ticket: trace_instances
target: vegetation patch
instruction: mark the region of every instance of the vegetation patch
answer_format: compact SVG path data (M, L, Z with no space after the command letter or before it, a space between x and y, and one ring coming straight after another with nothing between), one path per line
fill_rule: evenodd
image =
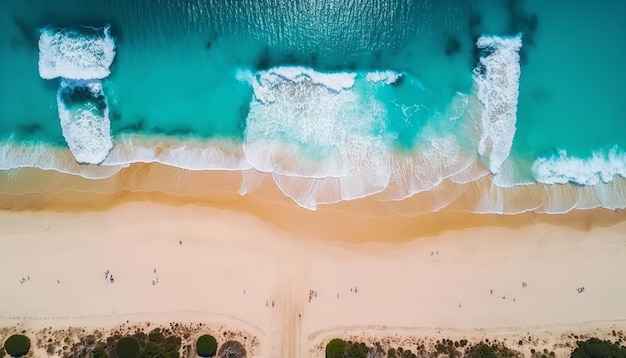
M217 354L218 358L247 358L247 352L243 344L238 341L231 340L226 342L221 345Z
M326 346L325 353L326 351L326 358L343 358L345 351L346 346L346 342L341 339L332 339Z
M30 339L26 336L19 334L14 334L7 339L4 344L4 348L6 351L6 353L13 357L21 357L27 354L30 349Z
M216 355L217 349L217 342L214 336L208 335L203 335L197 339L196 346L197 354L201 357L212 357Z
M573 358L600 358L604 357L619 358L626 358L626 347L620 345L612 342L595 338L591 338L585 341L576 341L577 346L573 351L570 357Z
M116 349L117 355L121 358L137 358L140 350L139 343L136 338L132 337L123 337L117 342Z
M383 349L378 343L371 347L365 343L361 342L344 341L340 339L332 339L326 346L326 358L356 358L377 357L381 357L385 354Z
M466 352L466 357L471 358L504 358L523 357L523 354L517 351L511 349L507 347L503 344L497 342L491 343L487 343L481 342L477 344L470 346Z

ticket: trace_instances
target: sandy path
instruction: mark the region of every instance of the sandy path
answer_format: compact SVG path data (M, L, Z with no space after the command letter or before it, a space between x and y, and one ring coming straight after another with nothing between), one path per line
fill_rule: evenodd
M275 322L280 324L282 329L281 340L281 347L280 354L276 357L295 357L300 356L301 344L301 315L303 311L302 303L307 291L305 272L302 263L298 261L299 257L292 257L281 266L281 293L284 300L281 304L283 307L281 311L283 316Z

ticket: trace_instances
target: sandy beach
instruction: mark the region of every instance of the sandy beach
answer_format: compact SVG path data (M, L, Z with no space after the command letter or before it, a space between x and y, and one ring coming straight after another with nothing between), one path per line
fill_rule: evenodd
M258 339L258 346L248 352L255 357L322 357L325 343L332 338L403 341L412 337L481 339L494 336L517 343L516 337L537 337L536 347L555 345L560 336L572 333L601 336L626 328L626 287L620 283L626 270L626 222L619 220L621 212L597 211L569 214L572 225L564 225L568 216L557 217L525 215L516 218L494 217L454 213L456 224L445 230L433 216L397 219L416 233L423 224L423 234L408 238L394 235L394 220L355 218L346 226L366 225L369 235L342 240L287 230L250 213L195 205L175 205L145 201L131 201L97 211L1 211L0 216L1 287L0 326L34 330L50 327L109 327L125 323L201 322L217 331L226 327ZM310 218L330 216L326 213L311 214ZM281 223L290 221L285 209ZM309 226L330 224L322 220ZM518 348L526 354L530 346ZM113 284L106 272L114 276Z

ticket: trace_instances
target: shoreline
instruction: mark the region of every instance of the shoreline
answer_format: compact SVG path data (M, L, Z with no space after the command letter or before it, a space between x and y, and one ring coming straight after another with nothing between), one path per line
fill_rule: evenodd
M517 214L484 214L452 210L404 215L390 211L384 204L371 197L352 201L326 205L315 211L303 209L286 197L273 185L266 183L253 192L241 195L236 191L238 173L227 172L214 176L217 180L210 182L219 188L204 195L177 195L160 192L139 192L121 191L108 194L67 190L59 194L41 193L14 195L0 194L0 210L25 213L42 211L61 213L99 213L132 203L155 203L172 207L180 207L190 205L208 209L215 209L251 215L284 231L307 238L355 243L380 241L378 234L382 229L388 234L384 241L404 242L423 237L434 236L447 232L475 228L495 227L500 228L522 228L541 223L583 231L612 226L626 221L626 209L612 210L601 208L582 210L573 210L564 214L551 214L528 212ZM423 197L418 196L405 200L407 205L420 201Z
M118 315L165 315L164 321L185 321L185 312L208 312L206 324L227 324L233 329L246 330L260 339L259 356L307 356L332 334L342 337L372 336L415 336L438 330L477 338L506 326L514 337L532 329L541 337L542 327L572 327L590 331L611 325L620 330L626 329L626 287L618 284L626 266L626 220L601 219L603 211L587 217L587 223L573 222L568 227L543 222L540 214L536 223L525 225L520 221L493 226L499 218L490 218L481 226L471 226L473 216L465 217L465 226L427 233L411 240L391 237L390 221L366 227L373 242L356 236L342 240L286 230L249 212L254 209L273 210L262 206L239 211L185 204L169 205L147 201L116 204L102 211L0 211L0 224L5 229L0 251L15 253L2 261L0 283L5 290L0 308L0 326L16 324L35 328L49 318L64 317L58 324L99 326L104 321L113 323ZM298 212L288 205L280 214L298 223ZM332 225L325 230L337 229L341 222L320 221L317 226ZM115 284L104 280L105 269L116 275ZM578 221L581 217L563 215L557 222ZM308 303L309 290L319 293ZM219 316L234 318L228 322L220 323ZM440 217L442 228L451 218ZM575 292L580 286L587 287L583 294ZM20 279L28 275L31 279L21 285ZM269 307L273 299L277 307ZM159 284L150 284L157 277Z
M391 153L388 171L392 172L388 182L367 183L367 178L371 173L364 169L345 177L307 178L259 172L248 163L241 145L225 139L218 139L206 142L197 139L183 140L167 137L150 138L129 136L116 145L105 164L99 166L78 164L68 150L59 147L9 145L1 156L7 170L0 170L0 204L11 200L11 196L59 195L67 191L82 193L91 192L103 195L149 192L182 198L188 203L211 201L211 196L218 192L254 194L266 202L295 203L301 209L316 211L337 208L358 216L414 216L444 211L489 214L517 215L527 212L561 214L577 210L588 210L592 208L623 209L626 205L626 198L619 194L626 190L626 179L616 174L610 182L591 185L527 183L513 186L496 186L488 169L473 152L459 154L458 169L445 163L439 168L424 166L432 160L418 154L411 156L403 156ZM217 166L231 169L204 170L210 160L221 164ZM181 167L162 164L182 160ZM149 161L127 163L126 157ZM279 162L292 160L279 155L275 160ZM32 160L40 164L42 169L32 167ZM422 168L432 175L426 173L414 168Z

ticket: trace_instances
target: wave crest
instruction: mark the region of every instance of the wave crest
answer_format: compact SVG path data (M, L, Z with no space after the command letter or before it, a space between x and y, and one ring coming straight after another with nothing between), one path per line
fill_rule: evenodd
M58 77L85 80L106 78L110 73L109 69L115 57L115 43L110 34L110 27L102 28L83 28L81 32L73 30L63 30L43 29L40 34L39 45L39 75L45 79L53 79Z
M535 178L538 182L546 184L557 184L574 183L587 186L592 186L602 183L606 184L612 182L617 175L626 178L626 152L616 146L606 152L600 151L596 152L589 158L579 158L568 155L567 151L563 150L558 150L557 154L550 157L543 157L536 159L532 166L532 170Z

